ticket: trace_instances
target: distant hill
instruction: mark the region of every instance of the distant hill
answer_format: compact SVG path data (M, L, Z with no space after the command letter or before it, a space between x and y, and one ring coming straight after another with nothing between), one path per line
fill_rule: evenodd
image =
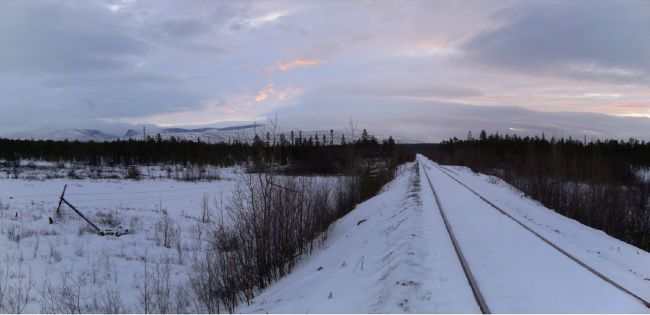
M147 136L156 137L159 133L162 139L169 139L173 137L180 140L200 141L213 143L235 141L235 140L249 142L253 140L256 134L264 141L268 132L271 142L274 134L278 141L282 134L286 139L290 141L292 130L294 138L302 137L306 139L318 137L322 143L324 135L327 143L339 144L344 137L348 141L361 136L361 130L357 130L354 135L348 129L338 129L306 130L283 128L273 131L268 125L256 123L222 127L183 128L175 127L163 128L155 126L148 126L145 131ZM121 136L109 134L96 129L40 129L32 131L10 134L5 138L22 139L84 141L108 141L120 139L143 139L143 129L129 129ZM396 142L401 143L414 143L419 141L403 138L393 135ZM388 138L388 134L380 134L369 130L370 134L380 140Z
M107 141L118 138L114 135L108 134L96 129L58 129L54 130L48 129L40 129L35 131L27 132L15 133L7 136L7 138L21 139L30 140L28 139L43 140L59 140L80 141Z

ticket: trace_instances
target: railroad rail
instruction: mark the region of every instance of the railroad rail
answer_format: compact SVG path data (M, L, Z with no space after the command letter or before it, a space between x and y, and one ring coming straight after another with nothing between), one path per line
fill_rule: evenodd
M469 284L475 299L480 309L483 314L490 314L489 308L479 287L477 282L472 273L468 263L456 238L452 228L448 220L437 193L424 166L422 166L423 171L431 189L434 195L435 200L447 231L450 237L453 246Z
M450 174L452 171L443 166L434 163L430 163L446 175L469 191L491 207L516 223L545 243L588 271L619 290L631 296L650 309L650 303L643 298L627 289L610 278L606 276L562 248L537 232L527 225L498 206L458 179L454 176ZM453 229L447 219L445 213L435 189L430 179L424 164L422 167L437 204L446 226L457 254L460 260L477 302L480 308L483 313L489 313L489 309L465 259L461 249L453 233Z

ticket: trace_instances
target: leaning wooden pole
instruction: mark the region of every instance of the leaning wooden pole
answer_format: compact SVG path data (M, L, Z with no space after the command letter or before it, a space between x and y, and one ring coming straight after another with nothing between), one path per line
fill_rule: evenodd
M56 212L57 216L60 216L60 208L64 199L64 195L67 188L67 184L63 186L65 187L64 188L60 197L60 198Z
M94 228L96 229L99 234L102 231L97 226L88 219L78 210L71 204L68 201L63 198L61 200L67 205L70 207L81 217Z

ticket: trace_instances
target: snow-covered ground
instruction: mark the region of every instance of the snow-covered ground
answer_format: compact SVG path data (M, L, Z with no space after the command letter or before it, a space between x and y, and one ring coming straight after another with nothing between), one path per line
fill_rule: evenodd
M571 313L594 312L616 313L643 312L649 310L642 303L598 277L505 216L448 176L431 162L420 158L439 197L480 288L491 311L501 313L539 312L544 313L566 312ZM527 224L544 226L549 235L566 233L572 236L564 238L553 237L552 241L561 248L566 248L569 241L573 246L578 242L611 245L614 240L603 233L577 235L587 227L556 214L553 218L544 215L553 213L536 203L536 207L526 207L531 216L539 217L540 221L526 220ZM597 256L581 255L580 259L605 274L617 274L624 271L613 265L606 266L608 259ZM493 190L484 195L491 200L497 196L510 200L513 196L512 190ZM625 251L616 255L632 254L625 258L633 260L642 255ZM512 212L511 203L504 207ZM469 177L463 177L463 182L469 181ZM527 218L526 214L521 211L522 217ZM574 246L571 251L579 251ZM625 245L617 242L619 247Z
M30 179L0 178L0 291L0 312L52 312L56 313L95 312L111 313L118 312L145 312L143 299L148 295L151 305L148 312L163 312L184 313L197 311L188 281L195 261L203 256L221 209L230 201L232 191L242 177L242 170L238 168L218 168L219 180L190 182L165 179L165 166L140 167L144 180L47 178L39 175L39 171L50 171L51 163L34 162L34 166L46 168L29 168ZM68 185L64 198L102 229L114 229L120 226L133 232L119 237L97 235L91 226L64 204L61 217L56 216L55 212L63 186ZM335 182L338 177L314 177L319 182ZM209 220L203 220L204 197L209 209ZM86 170L67 165L66 169L77 168L79 175L88 174ZM55 223L50 225L49 218Z
M80 311L112 312L116 302L105 299L117 293L123 311L142 312L140 299L144 281L144 261L148 262L149 272L169 273L172 292L185 284L193 256L200 253L203 239L208 232L207 224L201 222L201 203L204 196L208 196L210 209L216 215L216 202L229 197L237 176L232 168L221 171L221 180L206 182L183 182L171 180L82 180L56 179L43 181L6 179L0 179L0 282L0 291L15 293L21 288L30 290L30 300L24 312L43 312L43 296L52 297L47 290L58 293L65 286L74 291L80 289ZM65 198L104 229L120 225L133 230L133 234L117 237L96 235L71 209L64 207L62 219L54 215L64 184L68 184ZM2 312L12 312L6 295ZM168 228L168 247L164 246L165 224ZM49 225L48 217L52 217L56 224Z
M188 181L207 180L218 180L222 171L233 173L234 168L220 168L216 166L190 164L186 165L176 164L146 165L133 165L128 167L121 165L110 166L106 165L90 165L78 162L56 162L37 160L21 160L17 162L0 160L0 179L48 180L65 178L72 179L131 179L135 178L142 179L172 179Z
M614 312L646 313L650 311L642 303L591 273L494 209L435 167L434 163L420 156L417 162L406 165L399 176L379 195L358 206L354 211L335 223L326 246L300 264L294 272L260 293L252 305L240 307L240 312L311 312L316 313L343 312L480 312L443 224L424 171L428 173L480 288L492 312L587 312L591 313ZM595 269L646 300L650 299L650 254L558 214L525 197L518 191L501 181L482 175L478 175L465 168L452 167L453 175L562 248Z
M401 174L377 196L361 204L352 212L335 223L325 246L302 263L288 276L266 290L256 298L254 305L241 307L238 311L242 312L265 313L401 313L408 312L421 313L478 312L477 306L463 301L472 301L472 294L463 277L461 269L447 236L436 232L444 227L428 205L432 200L428 194L422 194L421 179L417 164L408 162L401 170Z
M401 166L395 179L376 196L363 203L332 226L326 244L300 262L292 273L258 294L251 305L240 305L238 312L356 313L361 312L474 313L480 311L445 227L425 172L436 190L468 263L492 312L625 312L644 313L650 310L638 301L592 274L492 208L444 173L432 162L420 156L417 161ZM24 312L56 311L55 299L69 298L78 292L79 311L121 312L143 312L142 303L145 283L149 283L148 290L169 290L171 312L190 312L194 310L187 296L187 281L193 258L200 254L210 227L201 220L201 198L208 196L213 215L217 215L215 202L229 197L238 176L233 169L220 170L220 180L208 182L182 182L162 179L132 180L84 180L54 179L41 181L0 178L0 291L9 293L0 304L4 312L12 312L11 298L21 297L20 290L31 290ZM498 179L473 173L468 168L446 167L449 173L572 255L646 300L650 300L650 254L553 212ZM125 226L135 233L118 237L101 237L91 232L87 224L66 207L62 219L53 215L63 184L68 184L67 199L102 227ZM152 278L168 277L169 286L145 278L145 267ZM169 228L167 245L164 234L165 226ZM49 224L48 217L54 218L55 224Z
M447 167L458 179L483 196L487 196L489 200L523 222L538 233L557 244L563 249L598 271L644 299L650 302L650 253L616 239L599 230L594 229L556 213L537 202L528 198L521 192L501 180L482 174L477 174L464 167ZM611 296L607 300L612 301Z
M639 180L643 181L644 182L650 182L650 168L637 168L633 170L633 171Z

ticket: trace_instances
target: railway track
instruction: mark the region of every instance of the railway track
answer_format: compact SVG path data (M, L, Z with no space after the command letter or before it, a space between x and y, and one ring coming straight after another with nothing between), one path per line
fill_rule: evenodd
M435 201L447 231L473 294L476 302L482 313L486 314L491 313L490 307L487 301L474 271L471 269L471 261L468 260L460 242L459 242L452 223L449 219L438 192L432 182L426 166L429 165L435 167L447 176L477 197L485 204L510 220L550 247L582 268L623 293L642 303L645 307L650 308L650 303L638 295L632 292L579 259L556 244L535 231L527 225L504 210L471 188L450 173L454 172L442 166L430 162L422 165L422 169L429 185L433 193Z
M430 179L425 167L422 168L432 191L441 216L454 248L463 270L470 286L476 302L483 314L489 314L490 312L489 308L474 276L465 257L453 230L453 229L447 217L438 195L430 180Z

